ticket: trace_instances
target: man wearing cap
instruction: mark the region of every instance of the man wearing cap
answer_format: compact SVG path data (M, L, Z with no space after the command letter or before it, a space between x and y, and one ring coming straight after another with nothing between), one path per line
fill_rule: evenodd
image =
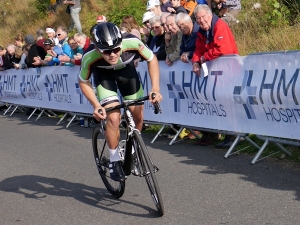
M44 48L47 50L47 54L44 59L46 63L41 63L48 66L50 66L59 65L60 63L59 58L58 60L58 55L61 54L61 50L59 46L55 46L55 43L53 39L46 39L43 44L44 44Z
M37 45L33 35L29 34L27 34L24 39L26 44L30 46L29 48L27 57L26 62L28 68L33 68L37 67L35 64L35 58L38 57L42 59L44 59L47 53L43 47Z
M96 19L96 23L99 24L104 22L108 22L106 20L106 17L102 15L99 15Z
M160 3L159 0L148 0L146 10L149 11L153 12L156 16L160 16L162 12L160 7Z
M55 43L53 39L46 39L43 44L44 48L46 51L46 55L44 59L43 59L40 57L36 57L34 58L35 62L34 61L33 65L38 66L51 66L60 65L60 62L58 58L59 55L62 54L61 48L59 46L55 45Z

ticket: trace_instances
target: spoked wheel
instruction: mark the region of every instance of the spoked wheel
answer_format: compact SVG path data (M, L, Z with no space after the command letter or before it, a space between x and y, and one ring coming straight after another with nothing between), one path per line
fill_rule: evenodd
M101 131L100 126L96 126L93 131L92 137L93 151L95 159L96 164L101 178L108 191L114 196L118 198L119 198L124 194L125 188L125 181L115 181L110 178L109 163L110 165L110 156L108 146L105 139L104 135L105 134Z
M140 163L141 168L140 169L142 174L140 175L145 177L147 184L151 194L151 196L158 211L161 217L162 216L164 215L164 208L161 195L158 184L156 179L155 172L157 171L157 167L154 166L151 161L149 155L148 151L141 136L138 132L139 131L134 131L134 138L133 136L134 141L135 149L139 149L137 151Z

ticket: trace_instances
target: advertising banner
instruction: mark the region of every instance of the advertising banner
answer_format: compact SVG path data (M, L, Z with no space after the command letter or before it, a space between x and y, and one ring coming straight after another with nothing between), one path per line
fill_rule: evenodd
M219 58L207 63L209 76L196 76L192 71L192 65L177 61L170 67L162 61L159 62L160 72L160 86L163 97L161 104L162 114L155 115L153 106L145 101L145 120L163 123L172 123L190 126L237 132L295 139L300 139L300 134L297 130L300 119L300 83L298 79L299 71L299 52L262 54L243 56L228 56ZM76 66L72 67L57 66L53 67L44 67L40 69L14 70L0 71L0 101L27 106L64 111L87 113L92 114L93 108L79 89L78 78L80 67ZM137 68L144 90L145 95L151 91L151 82L147 67L147 62L142 62Z

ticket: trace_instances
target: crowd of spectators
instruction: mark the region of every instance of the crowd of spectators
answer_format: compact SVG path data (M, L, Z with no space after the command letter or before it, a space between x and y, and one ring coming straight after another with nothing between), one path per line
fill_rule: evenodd
M121 32L127 32L133 34L144 41L155 54L159 60L164 60L170 67L174 61L179 59L183 62L190 63L195 48L196 34L199 27L194 15L191 17L185 7L188 0L148 0L142 22L144 26L140 27L134 17L131 15L124 16L120 25ZM36 32L36 38L31 34L22 35L21 33L15 36L11 43L6 46L0 46L0 70L25 68L44 66L53 66L62 65L67 66L80 65L80 61L84 50L88 47L90 41L88 36L79 32L69 38L68 31L65 27L59 26L55 32L54 28L48 27L44 29L39 28ZM223 20L229 25L232 21L237 22L236 17L240 11L241 7L240 0L189 0L202 4L206 4ZM107 21L105 16L101 15L96 18L96 24ZM56 10L55 0L53 2L52 9ZM219 10L217 13L215 9Z
M151 49L159 60L164 61L170 68L176 60L180 60L184 63L190 64L192 69L199 77L201 74L201 67L205 67L205 62L211 60L225 54L238 54L236 47L234 38L229 27L238 22L236 18L241 9L241 5L240 0L189 0L195 3L195 8L184 8L187 4L188 0L148 0L142 20L142 26L139 26L133 15L128 15L124 16L119 26L122 33L130 33L136 36L145 42L147 46ZM0 45L0 69L3 70L14 68L26 68L44 66L67 66L80 65L81 59L85 49L87 49L91 42L89 36L93 34L87 35L79 32L69 38L68 31L65 27L60 26L55 29L50 27L44 29L38 29L36 32L36 39L32 34L28 34L24 37L20 34L14 38L14 44L7 45L6 48ZM108 21L105 16L100 15L96 19L91 31L97 24ZM208 145L217 138L214 134L214 137L206 141ZM169 136L174 135L171 128ZM218 35L222 35L222 39L218 39ZM137 65L139 60L137 59L134 64ZM175 130L179 128L174 125Z
M28 34L24 37L19 33L14 39L14 44L8 44L6 47L0 46L0 70L5 70L13 68L18 69L33 68L43 66L67 66L80 65L80 61L82 57L84 49L85 49L90 45L89 39L84 33L77 33L73 36L68 37L68 32L66 28L60 25L55 31L54 29L49 27L44 30L40 28L36 31L36 39L32 34Z

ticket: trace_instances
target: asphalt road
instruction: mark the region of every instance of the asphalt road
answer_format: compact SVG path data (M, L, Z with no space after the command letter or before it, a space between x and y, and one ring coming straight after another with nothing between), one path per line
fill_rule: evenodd
M165 206L165 213L164 217L158 217L144 179L132 176L127 179L125 194L120 200L111 196L105 188L99 176L94 162L91 145L91 136L92 128L84 128L76 125L66 129L65 124L56 125L57 119L41 118L38 122L33 119L28 120L23 113L15 113L12 117L0 115L0 172L0 224L6 225L15 224L45 225L66 224L70 225L93 224L128 224L132 225L149 224L176 224L215 225L224 224L229 225L260 224L299 224L300 170L282 161L268 160L261 161L254 165L249 164L253 156L241 154L224 159L225 150L217 150L212 147L201 147L184 140L169 147L166 137L159 137L155 144L149 144L154 134L144 134L144 138L155 163L160 169L157 176Z

